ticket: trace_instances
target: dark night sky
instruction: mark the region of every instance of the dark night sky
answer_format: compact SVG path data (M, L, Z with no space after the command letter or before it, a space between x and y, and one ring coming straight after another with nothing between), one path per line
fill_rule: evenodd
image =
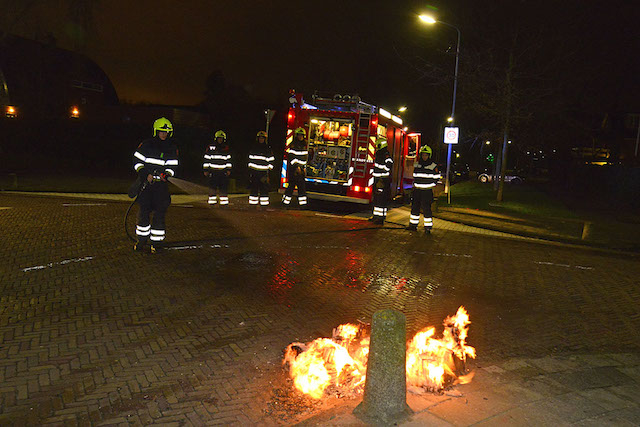
M229 81L243 86L257 97L271 103L286 99L289 87L308 92L315 89L361 93L364 99L393 108L403 104L435 104L420 111L438 111L445 115L450 103L450 88L431 87L414 68L416 56L439 62L453 71L453 61L443 53L455 40L455 32L441 26L428 28L418 23L416 16L428 3L410 0L388 1L246 1L242 2L205 0L172 1L168 0L101 0L95 12L93 32L89 36L84 52L103 67L112 80L121 99L167 104L193 104L202 100L207 74L220 68ZM441 19L459 25L463 35L463 52L482 43L483 36L520 20L532 22L539 20L566 41L582 60L600 62L599 81L616 80L636 82L638 61L627 58L638 57L638 6L633 0L613 0L606 3L589 0L541 1L535 16L502 15L500 4L516 5L523 0L445 0L431 2L439 11ZM41 32L52 31L61 47L72 47L66 32L66 14L60 0L50 0L33 12L20 28L26 36L39 26Z

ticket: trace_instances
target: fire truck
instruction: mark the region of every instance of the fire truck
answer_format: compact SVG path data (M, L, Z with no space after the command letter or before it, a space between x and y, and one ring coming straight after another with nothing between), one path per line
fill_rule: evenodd
M315 93L309 103L305 102L301 93L292 92L290 99L291 106L288 112L286 141L281 174L279 190L282 194L287 187L288 150L293 140L295 128L301 127L305 129L307 137L308 161L306 167L307 194L309 198L334 201L343 201L367 204L371 202L372 196L375 143L377 136L385 136L388 141L388 148L394 160L394 165L391 177L391 196L395 198L403 196L407 190L411 189L413 181L413 165L421 143L421 133L408 133L402 119L377 106L363 102L358 96L338 95L323 98Z

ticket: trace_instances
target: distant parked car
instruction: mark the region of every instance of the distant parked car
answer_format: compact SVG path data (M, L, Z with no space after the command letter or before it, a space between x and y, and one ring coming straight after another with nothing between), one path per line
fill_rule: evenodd
M520 184L525 180L522 176L518 174L513 171L507 171L505 178L505 182L510 183L516 184ZM478 180L482 183L487 183L492 182L493 176L489 173L485 171L485 172L478 174Z
M469 179L469 165L465 164L452 163L450 167L450 180L452 184ZM438 170L442 177L437 183L444 184L446 176L446 164L438 164Z

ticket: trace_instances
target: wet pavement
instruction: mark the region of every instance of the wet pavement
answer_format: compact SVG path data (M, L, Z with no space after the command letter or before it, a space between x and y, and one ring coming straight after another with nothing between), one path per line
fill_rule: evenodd
M406 314L410 334L428 325L437 326L462 304L468 309L472 321L468 342L478 350L477 369L495 365L504 371L511 361L631 354L629 361L640 352L640 260L634 256L504 236L440 221L431 235L404 231L402 210L395 211L384 229L370 225L356 209L332 209L325 204L309 211L250 210L243 198L232 199L233 206L225 210L208 208L194 197L174 198L179 203L169 210L167 229L169 250L157 256L133 253L122 226L126 204L114 198L98 199L0 194L0 273L0 424L139 424L162 423L191 424L243 424L291 422L315 415L326 407L314 404L284 415L273 410L274 394L289 386L280 364L283 348L292 341L304 341L329 334L340 323L369 320L377 309L394 308ZM637 387L634 365L615 361L614 369L631 369L631 381L608 386ZM617 397L637 407L638 394ZM446 421L461 426L475 422L464 419ZM606 413L586 413L574 422ZM571 373L584 366L574 364L566 369ZM537 375L552 374L542 369Z

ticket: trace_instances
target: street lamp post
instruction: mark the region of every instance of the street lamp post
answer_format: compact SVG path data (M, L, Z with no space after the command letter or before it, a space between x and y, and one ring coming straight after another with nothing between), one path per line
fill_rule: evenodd
M456 53L453 94L452 106L452 110L449 122L453 123L455 119L455 110L457 89L459 58L461 34L459 28L451 24L441 21L435 19L426 15L420 15L420 19L424 22L431 24L439 23L454 29L457 31L457 38ZM447 195L449 205L451 201L450 192L450 170L452 150L452 144L448 144L447 157L447 163L445 183L445 192Z

